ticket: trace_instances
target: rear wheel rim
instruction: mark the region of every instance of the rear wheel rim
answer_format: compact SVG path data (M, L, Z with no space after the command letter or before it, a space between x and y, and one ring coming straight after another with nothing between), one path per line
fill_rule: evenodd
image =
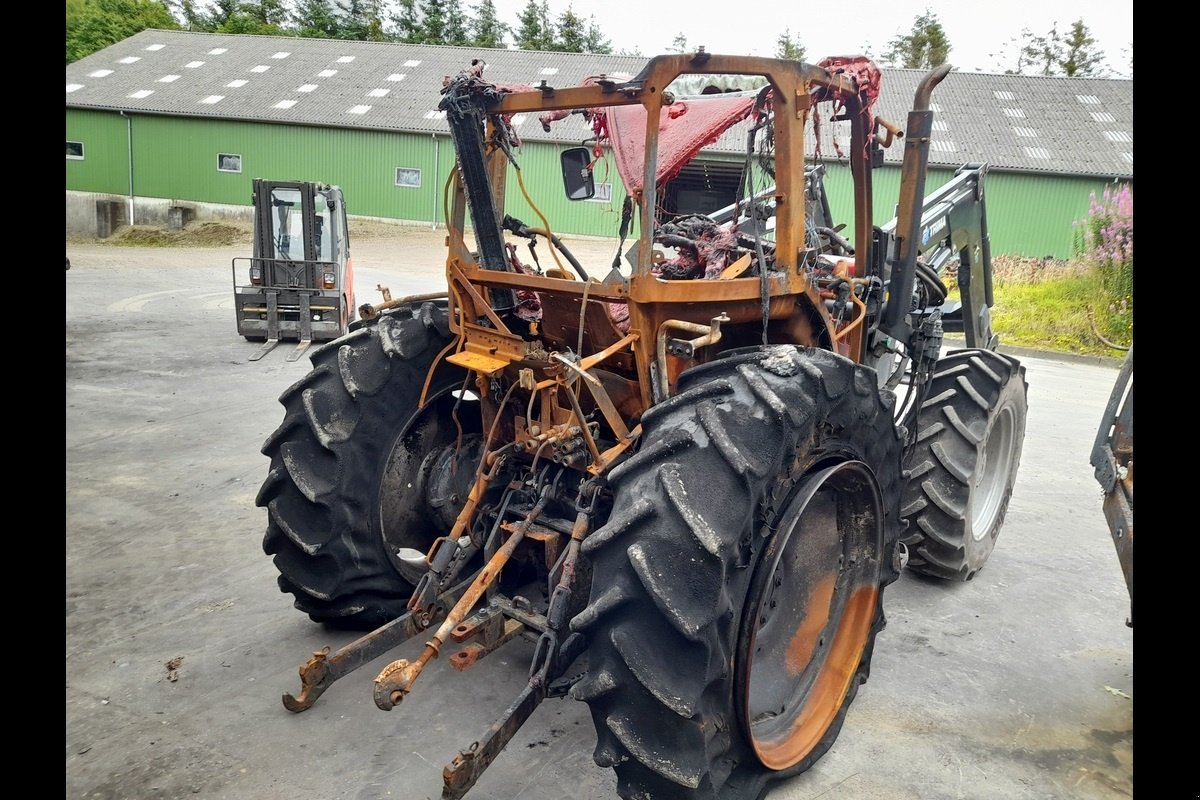
M878 607L882 540L882 502L877 481L868 467L860 461L846 461L811 473L800 483L760 561L752 581L739 652L739 692L743 732L763 766L779 771L799 763L820 744L842 709L871 636Z
M1008 492L1008 483L1013 464L1016 435L1016 418L1012 406L1004 406L997 414L980 456L981 462L977 471L978 478L973 491L973 505L971 534L973 539L978 542L989 536L994 527Z
M413 584L424 574L425 567L406 563L398 554L405 549L415 549L424 554L437 536L449 531L427 503L427 470L430 463L447 448L454 448L457 442L461 442L460 432L451 418L454 401L450 387L444 387L427 400L426 405L409 419L389 449L385 465L380 474L377 509L378 529L390 561L401 577ZM473 419L466 411L458 416Z

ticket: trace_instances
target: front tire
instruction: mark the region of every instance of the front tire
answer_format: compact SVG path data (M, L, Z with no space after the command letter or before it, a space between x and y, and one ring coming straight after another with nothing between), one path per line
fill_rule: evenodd
M613 506L607 523L585 539L582 550L593 560L592 592L587 607L572 620L571 628L589 637L588 672L572 689L573 696L589 704L597 733L596 764L615 768L621 798L754 799L773 782L809 769L834 743L859 684L867 679L875 636L883 626L882 588L896 578L893 556L898 533L901 445L893 420L894 396L878 390L874 373L826 350L779 346L731 355L683 373L678 395L645 412L639 451L612 471Z
M315 620L338 628L373 629L404 613L415 582L402 574L401 547L425 553L436 535L445 529L444 515L429 506L425 483L436 455L455 445L459 431L451 417L455 402L452 392L464 384L465 372L445 363L433 374L424 408L417 408L426 377L437 356L452 339L444 311L428 303L421 308L383 315L372 323L311 353L312 370L279 397L286 410L282 423L261 448L272 464L255 502L269 513L263 547L278 569L280 590L294 595L296 607ZM458 416L466 425L479 414L463 410Z
M905 488L902 515L909 522L903 540L910 552L908 567L919 573L950 580L967 581L974 577L992 554L1009 504L1021 456L1027 413L1027 387L1024 368L1017 360L990 350L955 350L939 360L916 422L917 441L904 463L909 475Z

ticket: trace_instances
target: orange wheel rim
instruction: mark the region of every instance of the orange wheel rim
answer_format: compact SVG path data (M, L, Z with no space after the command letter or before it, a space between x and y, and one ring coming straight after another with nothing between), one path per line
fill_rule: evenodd
M882 542L882 502L878 485L870 469L860 461L846 461L809 474L799 485L754 571L739 650L739 691L742 729L763 766L779 771L799 763L817 747L838 717L871 637L878 606Z

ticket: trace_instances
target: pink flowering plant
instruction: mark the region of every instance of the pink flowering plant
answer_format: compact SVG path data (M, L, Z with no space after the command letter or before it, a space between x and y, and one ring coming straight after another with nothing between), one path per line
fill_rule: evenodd
M1133 188L1128 183L1106 186L1100 198L1091 195L1088 219L1076 224L1075 254L1097 273L1100 296L1094 305L1095 323L1102 333L1120 344L1127 345L1132 341L1133 271Z

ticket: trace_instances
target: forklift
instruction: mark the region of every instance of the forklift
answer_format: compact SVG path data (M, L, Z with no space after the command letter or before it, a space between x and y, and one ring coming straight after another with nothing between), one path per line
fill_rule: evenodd
M252 258L235 257L232 264L237 330L247 341L263 344L248 360L259 360L284 340L298 342L286 360L295 362L313 342L332 341L347 333L355 315L353 275L344 198L340 187L315 182L266 180L257 177L253 182L254 232Z

